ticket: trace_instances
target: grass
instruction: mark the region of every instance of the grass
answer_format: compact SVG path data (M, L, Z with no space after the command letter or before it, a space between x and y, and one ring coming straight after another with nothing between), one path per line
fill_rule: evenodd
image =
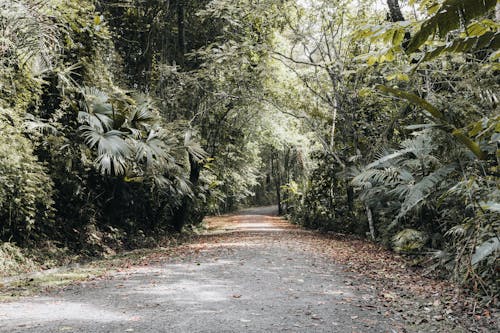
M151 262L172 254L176 246L185 242L190 239L192 235L198 233L194 230L175 238L169 237L158 242L161 246L119 252L118 254L98 257L87 257L71 254L66 249L56 249L51 245L29 251L21 248L11 243L0 244L0 301L10 301L25 296L29 296L49 291L85 281L102 278L115 271L137 265L147 265Z
M101 276L106 272L95 268L78 268L60 272L48 273L29 277L9 282L0 288L0 301L11 301L24 296L28 296L42 292L84 281Z

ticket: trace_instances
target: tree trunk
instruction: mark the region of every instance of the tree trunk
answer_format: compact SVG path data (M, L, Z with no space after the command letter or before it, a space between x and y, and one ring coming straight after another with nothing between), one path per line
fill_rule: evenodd
M367 215L370 232L371 237L374 241L375 239L375 232L373 220L372 212L369 206L365 204L366 213Z
M398 0L387 0L387 2L389 9L389 17L390 21L394 22L405 21L405 19L401 11L400 6Z
M176 10L177 8L177 16L178 38L178 52L177 60L179 65L184 67L185 61L186 46L185 35L185 17L184 0L178 0Z
M387 2L389 9L389 13L388 17L389 21L394 22L406 21L405 20L405 18L402 13L398 0L387 0ZM406 49L409 43L411 38L411 34L407 31L406 30L404 37L404 39L402 45L403 49Z
M274 176L276 194L278 207L278 213L280 216L283 212L283 208L281 202L281 176L279 170L279 161L276 161L276 164L273 155L271 158L271 172Z
M182 203L179 208L175 212L173 218L173 226L176 232L181 232L184 225L185 225L189 222L198 223L203 216L199 214L195 215L195 206L192 199L187 196L185 196L182 201ZM189 179L193 186L193 190L196 191L196 185L198 184L201 170L201 167L199 163L195 161L193 157L189 155L190 170L190 174Z

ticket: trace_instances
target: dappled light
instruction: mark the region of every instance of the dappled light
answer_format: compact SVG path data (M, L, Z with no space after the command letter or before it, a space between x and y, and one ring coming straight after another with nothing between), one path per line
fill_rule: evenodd
M167 300L171 302L189 305L190 304L197 304L209 302L228 302L226 284L219 282L219 284L214 284L214 281L210 281L206 282L198 280L182 280L172 284L156 286L144 288L141 291L136 289L135 293L139 294L156 295L158 301Z
M6 325L13 326L17 326L21 325L26 326L48 322L75 321L84 321L100 323L107 323L115 321L123 321L130 320L132 317L124 315L118 311L112 311L102 307L88 303L69 301L60 298L48 297L42 297L37 299L33 299L28 302L24 302L9 304L0 304L0 320Z
M78 286L70 286L64 291L47 296L7 304L11 307L0 305L0 318L5 324L0 331L35 327L37 332L67 330L79 327L88 330L102 324L108 329L117 331L155 329L168 322L171 330L187 332L198 331L214 331L222 325L232 331L276 329L289 329L299 331L312 329L328 331L332 322L343 328L369 327L376 332L385 332L384 327L401 325L397 320L382 317L364 308L364 302L371 302L376 296L373 290L367 289L360 284L356 288L343 282L351 279L328 260L307 248L315 243L314 238L302 238L305 233L295 226L281 227L287 222L275 216L241 214L206 219L209 226L218 225L222 232L200 235L194 241L179 247L174 255L166 255L159 252L152 257L163 256L163 260L157 264L123 269L113 275ZM248 224L279 231L257 232L248 229ZM190 315L179 319L179 314L188 311ZM18 314L14 316L10 309L15 309ZM349 316L343 315L348 310Z

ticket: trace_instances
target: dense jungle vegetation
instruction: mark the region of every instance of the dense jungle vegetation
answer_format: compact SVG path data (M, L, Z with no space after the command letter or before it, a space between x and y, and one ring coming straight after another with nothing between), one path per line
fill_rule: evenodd
M14 254L21 248L41 248L93 255L149 244L155 237L198 225L206 215L226 212L245 205L279 203L280 211L292 221L309 228L365 236L408 255L438 274L449 277L483 296L487 302L498 303L500 208L499 32L500 8L496 0L280 0L0 0L0 245L0 257Z

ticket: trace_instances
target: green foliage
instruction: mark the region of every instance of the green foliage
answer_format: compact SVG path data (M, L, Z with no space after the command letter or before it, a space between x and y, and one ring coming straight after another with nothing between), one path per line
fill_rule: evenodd
M435 47L430 51L426 52L425 56L423 57L422 61L428 61L438 57L445 53L468 53L476 50L489 49L497 51L500 47L500 33L498 32L488 31L478 36L473 36L462 38L457 38L450 44Z
M426 238L425 234L421 232L414 229L404 229L393 236L392 240L393 244L394 250L398 252L402 252L411 253L422 249L426 242Z
M24 253L23 249L10 242L0 243L0 273L2 276L6 276L25 272L36 269L37 265Z
M437 33L440 38L445 38L448 33L465 25L475 18L485 14L497 4L497 0L447 0L440 5L436 4L432 6L430 10L436 12L432 17L424 21L420 29L412 38L407 48L407 52L414 52L420 47L432 36Z
M422 1L416 12L402 12L399 22L384 22L384 13L380 13L369 3L360 2L356 9L335 1L335 11L329 11L331 2L316 2L314 8L298 8L289 15L288 39L276 56L298 79L287 87L291 92L280 106L308 125L318 143L316 165L296 192L292 216L296 221L312 228L363 233L368 230L381 242L399 251L424 254L429 250L438 252L435 268L461 282L481 289L487 300L494 300L498 252L494 240L498 232L496 205L495 190L498 185L498 96L489 89L498 90L494 72L498 66L498 25L493 18L496 1L452 1ZM477 185L461 186L469 181ZM392 100L380 99L390 94ZM477 263L481 253L486 257ZM309 10L312 18L305 19Z
M46 169L33 154L33 148L29 140L24 137L19 129L21 124L14 112L8 109L0 108L0 153L0 221L1 219L0 239L7 240L12 237L17 240L26 242L36 235L35 230L40 230L40 227L51 222L53 211L53 203L52 199L53 187L52 181L47 174Z
M326 155L318 153L314 157L314 161L317 163L311 172L308 178L308 183L303 194L294 196L295 202L291 201L294 208L292 214L292 219L296 222L309 228L327 231L332 231L354 233L362 233L367 230L364 225L357 225L353 215L349 194L338 190L345 186L345 180L339 174L341 170L336 164L335 158L331 155Z
M500 250L500 241L498 237L494 237L485 241L478 246L477 246L473 255L471 259L471 263L473 266L477 266L480 262L484 260L493 254L494 254Z
M377 209L386 210L395 216L393 221L384 227L391 229L398 225L409 213L429 206L431 202L429 196L434 195L439 191L439 185L455 168L455 164L440 166L439 159L431 154L436 148L429 133L424 132L412 139L407 140L401 144L402 149L385 155L368 165L353 177L352 184L361 191L360 196L369 206Z
M155 177L177 168L176 158L173 154L178 147L177 139L160 125L158 109L157 111L150 99L139 97L137 101L122 92L115 92L112 97L101 91L94 88L84 90L85 101L84 110L79 112L78 118L80 125L79 130L85 143L96 152L94 163L98 171L105 175L121 176L126 175L129 179L146 176ZM184 147L188 153L200 160L204 158L205 154L188 132L184 139Z
M454 127L453 125L449 123L445 116L435 107L426 101L414 94L406 92L396 89L380 85L376 88L382 91L390 93L398 97L404 98L410 102L415 104L421 107L425 110L429 112L436 121L444 125L443 128L448 131L454 136L456 137L458 141L462 143L466 146L480 159L486 159L486 153L482 151L478 143L473 141L473 140L463 133L463 131Z

